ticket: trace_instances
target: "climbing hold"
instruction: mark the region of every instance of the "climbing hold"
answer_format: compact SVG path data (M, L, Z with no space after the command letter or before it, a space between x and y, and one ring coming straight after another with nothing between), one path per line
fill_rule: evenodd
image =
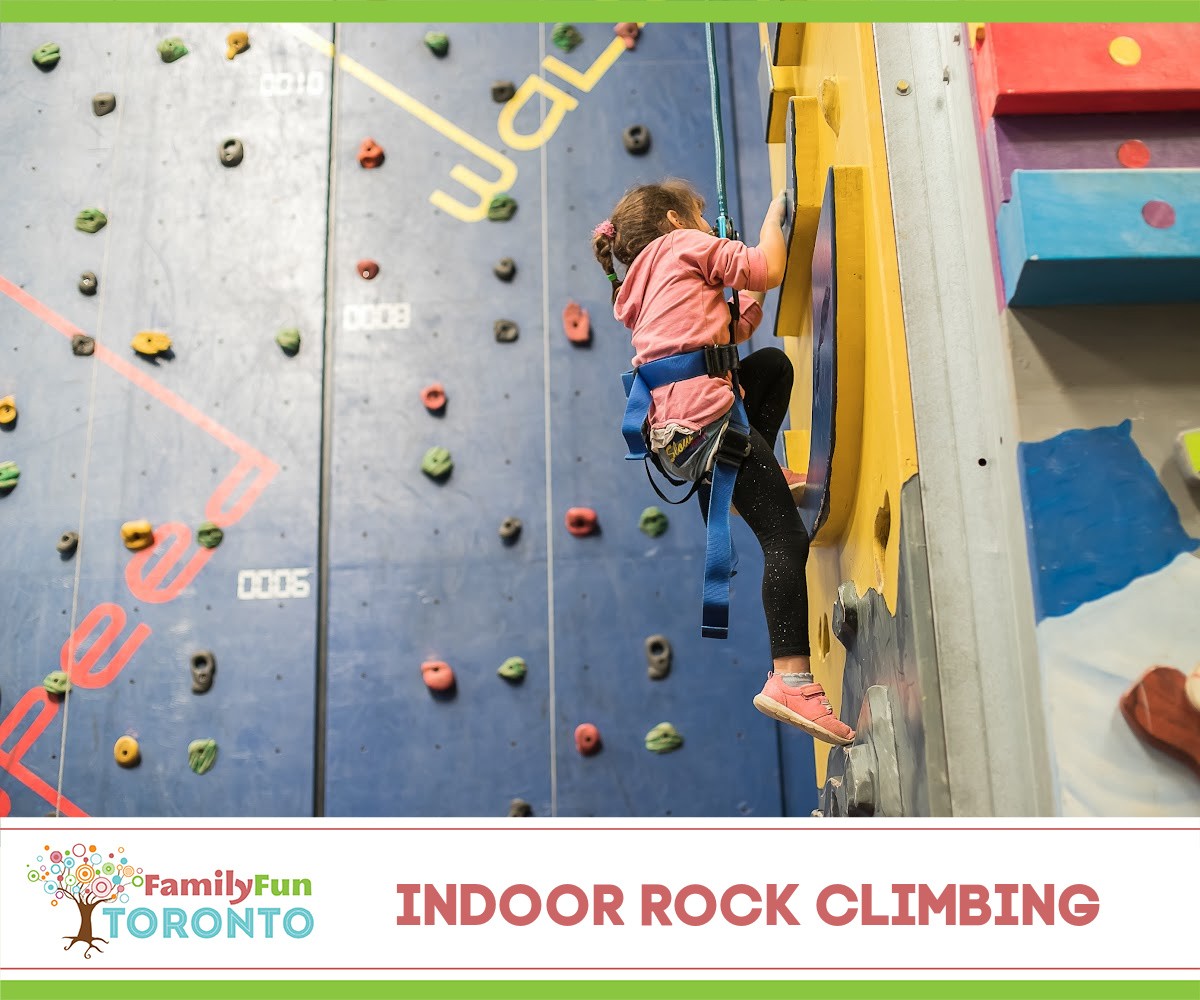
M1200 427L1183 431L1176 437L1176 456L1180 470L1185 479L1194 484L1200 484Z
M71 339L71 345L73 353L77 356L89 356L93 354L95 347L95 341L92 337L81 334L74 334Z
M1166 666L1155 666L1146 671L1119 699L1118 705L1129 727L1143 742L1189 766L1200 778L1200 721L1188 695L1188 679L1181 670Z
M581 755L590 755L596 753L601 747L600 735L596 725L589 723L584 723L577 726L574 735L576 748Z
M75 228L81 231L94 234L104 227L108 221L104 213L97 209L84 209L77 214L75 221Z
M1151 158L1151 154L1147 145L1139 140L1133 139L1121 143L1117 151L1117 158L1119 163L1126 168L1136 169L1143 168L1149 165Z
M444 411L447 403L447 398L444 388L441 383L432 383L421 390L420 398L423 404L430 413L439 414Z
M140 331L131 342L131 346L134 351L144 356L154 357L161 353L171 351L172 343L170 337L164 333L153 331Z
M357 156L358 161L363 169L371 169L379 167L384 162L385 156L383 149L371 138L365 138L361 144Z
M55 68L59 61L61 54L59 45L55 43L46 43L32 50L32 61L40 69L47 72Z
M643 509L639 519L639 529L648 536L655 538L661 536L667 529L669 524L667 515L657 507L653 506Z
M854 644L859 627L859 608L860 600L853 581L845 581L838 587L831 617L831 629L841 644L848 649Z
M452 668L443 661L427 661L421 664L421 670L423 681L430 690L436 692L447 692L455 686L455 677Z
M137 740L130 735L119 737L114 746L114 759L119 766L130 768L136 766L140 761L140 749Z
M219 160L225 167L236 167L242 162L244 155L244 148L240 140L236 138L228 138L221 145L219 149Z
M565 516L566 529L573 535L579 537L586 536L594 533L597 527L597 514L592 508L574 507L568 510Z
M56 547L58 552L64 556L72 556L76 551L79 541L79 536L77 532L73 531L66 531L61 535Z
M501 665L498 669L498 675L506 680L513 682L520 682L525 678L527 671L527 664L521 657L508 657Z
M188 50L181 38L177 37L170 37L165 39L158 44L157 49L163 62L167 63L171 63L181 58L187 54Z
M517 201L507 194L498 194L491 199L487 214L490 221L505 221L511 218L517 209Z
M663 635L653 635L647 637L644 644L648 667L648 674L651 680L661 680L668 675L671 665L672 649L669 641Z
M208 738L191 741L188 747L188 758L190 767L196 774L204 774L211 770L215 763L218 747L215 739Z
M491 87L491 95L493 100L498 103L505 103L512 99L515 95L515 89L514 84L510 81L495 81Z
M423 457L421 468L424 473L431 478L438 480L446 478L452 470L453 464L450 452L444 447L435 446L429 449Z
M299 330L294 328L287 328L279 332L275 337L276 342L285 353L290 356L294 356L299 351L301 343L301 336Z
M493 268L493 272L498 279L508 282L513 280L517 270L516 265L512 258L505 257L496 262Z
M499 528L499 536L505 543L510 544L514 543L519 537L523 526L520 519L512 516L503 519Z
M14 396L10 395L0 399L0 425L6 425L11 424L16 421L18 414Z
M0 462L0 493L7 493L16 487L20 477L20 473L19 466L13 461Z
M210 549L216 548L223 541L223 530L213 522L206 520L199 525L196 533L196 537L198 544L205 548Z
M508 817L517 818L530 817L533 815L532 808L529 803L522 799L516 798L510 801Z
M356 269L359 276L366 280L372 280L379 274L379 266L374 260L365 259L359 260L356 264Z
M626 151L634 155L643 155L650 149L651 141L651 132L644 124L634 124L629 126L623 131L622 138Z
M121 527L121 535L126 548L136 551L146 548L154 543L153 528L149 520L138 520L124 523Z
M511 320L501 319L494 322L494 334L496 341L503 343L515 342L519 336L519 328L518 324Z
M1111 41L1108 48L1110 58L1119 65L1126 66L1135 66L1141 61L1142 51L1140 45L1135 39L1127 36L1118 36Z
M112 92L96 93L92 99L92 109L95 116L100 117L105 116L115 110L116 104L116 97Z
M636 22L617 23L614 27L614 33L623 40L627 50L631 50L635 48L640 29Z
M591 339L590 318L587 310L576 302L570 300L563 311L562 316L564 331L568 340L576 344L588 344Z
M583 41L583 37L577 28L569 24L558 23L554 25L552 32L552 40L554 45L565 52L569 52L580 45Z
M448 52L450 43L447 35L443 33L434 31L428 31L424 37L424 43L429 50L436 56L440 58L445 56Z
M55 670L46 675L43 681L43 687L49 694L60 696L65 694L71 687L67 673L61 670Z
M227 45L226 56L227 60L232 60L238 55L248 50L250 46L248 33L244 31L235 31L227 35L226 41Z
M198 651L192 655L190 667L192 676L192 693L206 693L211 687L215 676L216 664L214 655L208 651Z
M646 749L655 753L667 753L677 749L683 744L683 738L670 723L664 722L657 725L647 733L644 741Z
M1176 221L1176 215L1174 207L1170 203L1160 200L1152 200L1145 203L1142 208L1142 215L1145 222L1153 228L1162 229L1172 228Z
M79 291L86 296L90 296L95 295L98 289L98 279L94 273L89 271L82 273L78 282Z

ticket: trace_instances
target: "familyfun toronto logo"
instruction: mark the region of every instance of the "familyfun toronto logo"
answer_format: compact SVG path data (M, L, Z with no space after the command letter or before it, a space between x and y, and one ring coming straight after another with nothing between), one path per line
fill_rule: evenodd
M310 878L276 878L263 873L241 878L231 869L214 871L210 878L179 878L146 871L131 864L124 847L109 851L81 842L59 850L48 844L27 867L26 878L30 883L40 885L52 907L67 908L74 904L79 925L74 934L63 934L65 952L77 944L85 944L84 959L90 959L92 950L104 954L97 941L106 945L124 934L140 940L152 937L211 939L223 934L227 937L274 938L279 928L288 938L306 938L313 930L314 918L308 907L252 906L234 909L251 897L310 897L313 891ZM103 904L130 904L133 894L140 892L146 897L224 897L228 902L223 911L212 906L189 907L113 906Z

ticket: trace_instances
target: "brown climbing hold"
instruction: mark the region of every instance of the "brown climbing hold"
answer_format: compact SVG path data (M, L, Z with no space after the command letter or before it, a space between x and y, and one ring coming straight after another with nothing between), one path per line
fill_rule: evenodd
M93 354L95 349L95 341L92 337L82 334L74 334L71 339L71 345L73 353L77 356L89 356Z
M357 157L361 167L365 169L372 169L381 166L385 158L384 150L371 138L366 138L361 143Z
M519 327L517 323L513 321L505 319L495 320L493 327L495 341L503 343L510 343L516 341L519 336Z
M0 425L9 425L16 421L18 414L14 396L11 395L0 398Z
M1187 679L1181 671L1171 667L1157 666L1148 670L1119 700L1120 709L1131 729L1144 742L1188 765L1200 778L1200 713L1189 701L1186 693Z
M670 671L672 652L670 643L664 635L653 635L646 638L644 645L648 668L648 677L653 680L660 680L666 677Z
M506 103L515 96L515 89L514 84L510 81L495 81L491 87L491 95L494 102L501 103Z
M507 257L503 257L493 267L493 272L500 281L511 282L515 276L517 268L514 259Z
M124 523L121 528L121 536L126 547L134 552L149 547L154 541L153 528L149 520L138 520Z
M618 23L614 27L614 33L623 40L627 50L631 50L635 48L640 31L639 25L635 22Z
M172 347L172 342L170 337L164 333L155 331L140 331L131 342L132 349L142 356L155 357L159 354L170 351Z
M499 536L505 544L512 544L516 542L520 535L523 526L521 520L513 515L503 520L499 528Z
M523 799L515 798L510 803L508 814L509 818L518 818L531 817L533 813L531 805Z
M569 301L562 314L564 330L568 340L576 344L589 344L591 339L590 318L587 310L576 302Z
M83 272L80 277L78 283L79 292L86 296L91 296L95 295L98 289L98 277L92 272Z
M359 276L366 280L372 280L379 274L379 266L375 261L368 259L363 259L356 262L356 269Z
M114 745L114 757L118 765L129 768L137 765L140 761L140 749L137 740L131 736L126 735L119 738Z
M432 383L421 390L421 401L428 411L435 414L443 413L447 403L447 397L443 386L439 383Z
M577 726L574 736L576 747L580 754L591 755L597 752L601 746L600 734L596 726L590 723L584 723Z
M227 45L226 56L227 60L232 60L238 55L249 49L250 45L247 31L236 31L230 33L226 38Z
M116 104L116 99L115 94L108 92L94 94L92 101L92 109L95 116L100 117L104 116L115 110Z
M455 686L455 677L452 668L443 661L426 661L421 666L422 677L427 687L433 692L447 692Z
M595 533L597 526L597 515L594 509L581 507L573 507L568 510L565 516L565 523L568 531L573 535L579 537L585 536Z

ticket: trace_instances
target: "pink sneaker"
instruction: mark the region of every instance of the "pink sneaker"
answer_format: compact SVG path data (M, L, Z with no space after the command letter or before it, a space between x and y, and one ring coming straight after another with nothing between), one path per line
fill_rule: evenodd
M788 678L797 678L802 675L783 675L770 670L764 689L754 698L754 705L760 711L778 721L801 728L817 739L836 745L849 745L854 739L855 731L836 718L820 683L788 683Z
M806 473L797 473L785 467L781 467L784 477L788 484L794 501L798 506L801 502L806 484Z

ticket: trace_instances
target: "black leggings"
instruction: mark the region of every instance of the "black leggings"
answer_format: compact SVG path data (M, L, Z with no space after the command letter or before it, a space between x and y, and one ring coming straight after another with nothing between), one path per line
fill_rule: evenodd
M809 539L774 452L776 439L788 408L793 381L792 364L784 352L774 347L757 350L742 361L738 377L745 392L743 401L751 427L751 451L740 468L733 496L735 506L760 543L764 557L762 599L768 626L772 658L810 654L806 576ZM706 522L710 487L702 484L697 493Z

